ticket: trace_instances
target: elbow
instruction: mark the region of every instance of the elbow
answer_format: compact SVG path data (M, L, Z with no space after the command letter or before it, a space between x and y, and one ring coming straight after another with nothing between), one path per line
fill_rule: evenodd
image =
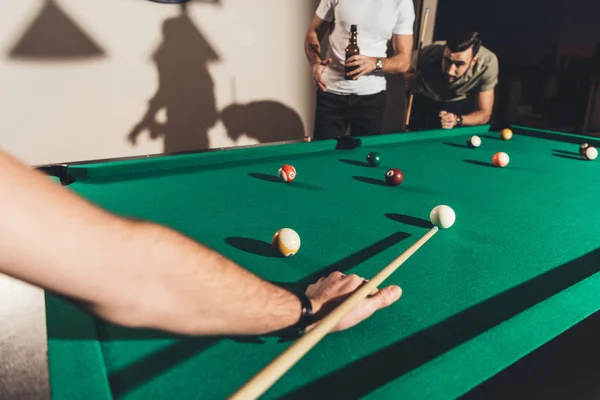
M115 276L115 282L114 289L121 288L117 290L109 290L100 298L93 302L83 304L83 308L90 313L110 323L127 328L144 329L155 329L169 332L180 333L189 330L189 313L179 292L175 291L165 280L155 269L149 269L146 274L138 275L136 269L132 269L119 276ZM159 240L163 234L164 228L154 223L141 220L125 220L121 221L126 224L130 237L142 237L150 243Z
M491 121L492 117L492 112L491 110L483 109L477 109L474 113L470 114L470 118L472 121L471 125L482 125L487 124Z
M141 301L130 299L131 300L115 302L108 304L79 304L86 312L95 316L109 323L128 328L154 328L154 320L150 310L145 309Z
M411 65L409 61L410 60L404 60L406 61L402 62L398 68L397 74L405 74L409 72Z
M190 310L173 307L173 303L168 301L169 306L156 300L156 295L151 299L141 296L137 299L132 298L106 305L89 305L85 307L89 312L108 322L122 327L136 329L149 329L178 334L199 334L199 328L193 325L195 320L192 316ZM159 299L162 296L158 294Z
M482 123L483 124L488 124L491 120L492 116L492 112L491 111L487 111L483 114Z
M408 73L410 69L410 64L409 60L405 59L401 59L395 63L392 73L397 74L404 75Z

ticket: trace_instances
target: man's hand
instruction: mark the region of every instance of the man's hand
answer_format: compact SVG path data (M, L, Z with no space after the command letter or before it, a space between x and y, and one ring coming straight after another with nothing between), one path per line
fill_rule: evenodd
M320 278L316 283L309 286L306 290L306 295L312 301L315 318L320 319L324 317L364 284L366 280L354 274L346 276L342 272L337 271L332 273L327 277ZM369 317L378 310L394 303L401 297L402 291L400 287L396 286L390 286L380 290L376 291L366 298L341 320L333 331L339 331L351 328ZM309 330L315 325L311 325L306 329Z
M445 111L441 111L439 115L441 123L442 128L445 129L450 129L454 128L457 124L457 119L458 119L457 115Z
M348 73L348 76L352 76L355 81L364 75L370 73L376 69L376 65L377 59L375 58L362 55L354 55L347 60L346 65L348 67L357 67L356 69Z
M395 55L388 58L382 58L383 64L380 72L383 74L403 74L409 70L412 51L413 35L394 35L393 42ZM376 70L377 58L360 55L356 55L349 58L345 65L348 67L357 67L347 75L356 80L362 76L370 73Z
M332 59L327 59L325 60L321 60L319 63L313 64L312 75L313 80L319 89L324 92L326 91L326 85L322 78L322 75L327 66L331 63Z

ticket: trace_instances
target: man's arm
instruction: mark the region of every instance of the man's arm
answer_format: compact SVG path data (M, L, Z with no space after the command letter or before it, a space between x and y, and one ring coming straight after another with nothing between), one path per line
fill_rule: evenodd
M413 40L413 35L393 35L394 56L382 59L383 65L382 72L388 74L401 74L407 72L410 68ZM366 74L370 73L376 70L377 58L363 55L357 55L350 58L347 63L348 67L357 66L355 70L349 73L355 80Z
M96 207L4 153L0 152L0 272L68 297L95 314L111 322L125 326L154 328L177 333L198 335L239 334L262 334L280 330L295 324L300 317L301 305L296 295L263 280L219 254L174 231L152 223L136 222L121 218ZM364 282L360 277L335 273L310 286L307 291L316 313L357 289ZM381 308L393 303L401 294L399 287L388 287L372 298L367 299L340 323L341 328L354 325Z
M394 56L383 60L383 67L382 71L385 73L394 74L400 74L405 73L409 70L411 62L413 41L413 35L394 35L393 39L393 43L395 54Z
M321 41L329 28L331 23L323 20L315 14L312 20L305 38L305 53L308 60L311 65L320 64L322 60L321 57Z
M492 115L495 99L495 87L498 81L499 60L494 54L487 62L487 67L484 72L484 77L478 92L475 96L475 111L463 116L463 125L468 126L472 126L485 124L490 121Z
M468 114L463 116L463 121L462 126L473 126L486 124L490 121L494 104L494 88L483 92L478 92L475 97L476 110ZM442 111L440 114L441 126L445 129L451 129L458 125L458 116L450 112Z
M321 51L320 43L327 29L329 29L331 23L324 20L315 14L308 30L305 41L305 54L312 68L312 77L315 84L322 92L327 90L326 84L322 78L323 70L331 63L331 59L322 60L320 55Z
M476 110L464 116L463 117L463 126L469 126L482 125L487 123L490 121L492 114L495 99L494 96L494 89L482 92L479 92L475 97Z

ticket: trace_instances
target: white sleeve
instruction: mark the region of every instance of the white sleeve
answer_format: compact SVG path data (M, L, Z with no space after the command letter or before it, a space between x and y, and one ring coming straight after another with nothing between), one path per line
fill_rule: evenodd
M321 0L318 7L316 11L316 15L322 20L329 22L333 21L334 15L334 4L336 0Z
M414 33L415 12L413 2L412 0L404 0L401 5L397 22L393 32L393 34L398 35L413 35Z

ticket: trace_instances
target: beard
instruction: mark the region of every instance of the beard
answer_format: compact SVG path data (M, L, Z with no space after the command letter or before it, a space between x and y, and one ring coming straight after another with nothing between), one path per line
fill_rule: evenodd
M447 82L449 83L453 83L459 80L461 78L458 76L451 76L447 74L444 74L444 76Z

